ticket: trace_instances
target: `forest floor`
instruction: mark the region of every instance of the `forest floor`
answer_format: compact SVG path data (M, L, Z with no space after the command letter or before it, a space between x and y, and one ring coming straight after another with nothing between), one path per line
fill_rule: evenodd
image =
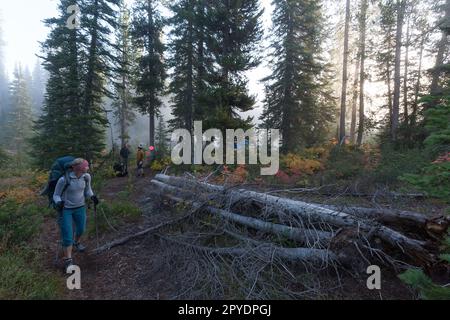
M170 282L170 274L164 272L164 268L158 265L158 253L164 249L151 236L140 238L101 254L93 254L89 252L98 246L126 235L136 233L159 221L166 219L163 212L150 210L145 212L138 222L130 223L123 225L116 231L103 232L99 234L98 245L96 235L91 235L83 242L88 248L87 253L74 253L74 262L80 266L82 277L82 289L71 291L67 290L62 298L67 299L98 300L120 299L129 300L138 300L143 299L147 300L168 299L175 288ZM129 200L135 204L146 197L146 191L151 179L150 172L146 172L146 177L138 179L134 177L116 178L107 182L100 195L102 201L110 202L115 200L116 195L126 189L131 181L133 187ZM45 229L41 240L47 253L47 268L63 273L60 266L55 266L55 257L58 250L59 231L54 221L44 223ZM94 224L94 210L88 210L88 224Z
M171 246L151 234L130 241L123 245L100 254L86 253L75 253L74 257L76 264L80 266L82 274L82 289L73 291L65 290L61 299L102 300L116 299L137 300L156 300L179 299L182 290L178 281L183 278L182 273L188 271L184 269L175 270L178 276L174 276L174 266L169 266L165 257ZM417 296L398 279L397 275L389 273L383 273L381 290L368 290L366 284L368 275L364 274L357 277L349 274L340 274L340 285L333 289L327 289L325 294L316 296L317 299L413 299ZM173 212L156 203L148 207L148 200L146 207L141 209L143 214L137 222L123 224L117 231L102 232L98 239L92 235L85 239L85 244L90 250L124 236L136 233L150 227L172 219ZM152 190L150 182L152 178L151 172L146 172L145 178L115 178L107 181L100 194L102 201L110 202L115 200L117 194L133 185L128 200L140 207ZM65 279L60 267L55 266L55 255L58 251L59 232L55 222L48 217L39 241L46 257L46 269L61 274L61 280ZM332 285L336 283L332 274L323 274L323 283ZM94 224L93 210L88 211L88 224Z

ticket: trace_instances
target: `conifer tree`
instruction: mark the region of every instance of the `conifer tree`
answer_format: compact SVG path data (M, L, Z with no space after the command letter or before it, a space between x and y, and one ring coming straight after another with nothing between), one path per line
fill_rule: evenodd
M393 0L384 0L377 3L380 11L377 23L380 29L381 36L379 41L376 45L377 50L376 51L375 58L377 65L377 74L380 80L384 81L386 84L386 93L388 113L388 121L385 122L390 124L392 116L393 106L393 88L392 84L394 67L395 45L395 25L396 21L395 10L395 4Z
M26 79L25 72L19 64L14 71L14 76L10 90L11 104L11 111L8 117L8 123L7 128L9 148L15 151L18 157L19 164L23 164L26 148L27 150L27 140L32 136L32 104Z
M47 81L45 72L42 68L41 61L38 59L35 64L32 74L31 93L32 102L33 106L33 114L36 116L40 115L43 106L45 90L46 81Z
M245 128L251 125L252 118L242 119L238 113L249 111L254 108L255 98L248 93L248 80L244 73L260 65L260 56L257 51L262 35L261 16L263 12L259 5L259 0L231 0L227 1L213 0L208 3L205 27L206 34L210 35L207 46L212 56L215 67L214 72L209 75L209 86L206 91L208 100L205 115L204 127L209 128L227 129L236 128Z
M335 102L329 93L326 66L321 59L321 45L323 37L321 6L317 1L301 0L275 0L274 5L271 64L273 68L273 74L266 79L266 89L267 93L264 112L262 118L265 127L279 129L282 137L282 152L286 153L295 151L300 148L318 143L325 138L336 107Z
M110 38L111 30L116 29L117 23L117 10L121 0L81 0L82 13L81 26L89 41L88 45L85 51L86 59L86 68L83 80L84 90L82 100L82 113L79 118L79 130L83 133L79 138L81 151L84 157L90 161L104 149L105 145L104 139L105 133L105 129L108 124L103 103L104 97L112 97L112 93L108 90L106 81L111 75L115 58L112 52L113 45Z
M114 109L114 115L116 119L116 123L119 127L119 129L122 148L130 138L129 133L129 127L135 119L135 114L133 108L133 90L134 84L133 71L133 67L136 57L136 53L132 46L131 37L130 12L127 6L122 1L121 6L121 11L119 21L119 27L116 33L116 40L117 50L116 55L118 59L117 67L114 76L114 93L115 93L113 105Z
M8 95L8 79L4 62L4 57L3 50L4 44L2 32L2 25L1 14L0 17L0 145L4 143L5 136L3 131L6 127L7 116L9 112L7 107L9 102Z
M83 121L82 116L81 100L84 86L82 82L84 71L83 66L87 59L82 50L88 43L86 37L79 28L67 29L67 8L72 5L81 3L73 0L61 0L58 6L58 16L44 21L51 30L46 40L42 43L43 65L48 73L48 81L46 87L46 93L43 110L34 128L37 134L32 140L32 155L37 165L45 168L49 167L56 158L66 155L83 156L80 138L83 133L79 127L79 122Z
M197 59L198 31L199 33L196 6L197 0L181 0L174 3L170 8L174 14L169 23L172 27L169 47L171 56L169 62L169 64L173 69L169 91L173 94L172 103L172 113L174 118L171 122L172 128L185 128L192 132L194 119L195 81L196 76L195 71L195 66Z
M162 159L167 156L169 155L169 149L170 141L164 119L161 115L159 118L157 129L156 132L156 159Z
M162 41L162 35L163 21L157 7L159 1L153 0L137 0L134 6L134 13L132 27L132 32L133 42L140 52L137 62L136 94L135 103L139 111L143 114L149 115L150 127L149 139L150 145L155 146L155 120L159 113L162 103L160 97L164 90L164 83L166 76L165 66L163 62L163 56L165 47Z
M42 114L36 124L35 128L37 135L33 140L33 155L40 166L48 167L55 158L67 155L72 155L86 158L90 161L104 149L105 143L104 134L105 128L108 123L102 103L105 96L112 96L106 86L106 81L110 76L113 64L112 45L110 41L110 33L116 22L116 14L115 7L119 0L60 0L58 17L48 19L44 22L52 29L46 40L42 45L44 66L49 75L46 90L45 104ZM67 12L68 7L78 5L81 11L81 26L76 28L68 28L67 23L70 16Z

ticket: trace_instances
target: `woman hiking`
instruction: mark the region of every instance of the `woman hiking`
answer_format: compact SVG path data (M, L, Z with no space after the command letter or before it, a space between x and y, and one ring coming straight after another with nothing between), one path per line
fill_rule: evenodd
M72 251L74 247L78 252L83 252L87 249L79 242L86 229L86 203L85 199L89 198L93 201L95 206L100 202L94 194L91 187L91 176L87 173L89 169L89 162L80 158L73 161L70 165L71 169L66 176L64 176L59 179L54 192L53 199L57 209L60 213L58 221L60 227L64 253L64 267L66 271L69 266L74 265L72 257ZM73 222L75 225L75 233L73 229ZM69 181L66 181L67 177Z

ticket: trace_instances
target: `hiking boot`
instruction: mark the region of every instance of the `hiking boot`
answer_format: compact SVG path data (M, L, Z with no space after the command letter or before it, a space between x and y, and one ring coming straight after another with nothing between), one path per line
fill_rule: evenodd
M66 274L69 267L74 265L74 262L72 258L68 258L70 259L64 259L63 261L63 265L64 271Z
M75 243L73 247L74 247L74 248L77 252L84 253L86 250L87 249L83 244L79 243Z

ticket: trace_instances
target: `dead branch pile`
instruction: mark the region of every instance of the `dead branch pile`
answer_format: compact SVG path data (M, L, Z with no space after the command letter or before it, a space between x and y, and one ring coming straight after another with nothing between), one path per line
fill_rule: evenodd
M444 217L429 218L419 213L394 210L351 207L343 208L310 203L234 187L224 187L186 178L157 175L151 183L158 190L161 196L177 203L191 206L212 216L211 223L220 234L234 239L237 244L232 247L207 245L197 242L165 236L161 238L194 251L223 256L244 255L250 247L262 257L280 259L312 265L340 265L353 268L363 268L373 264L384 265L396 270L408 266L430 267L437 261L438 241L444 237L450 221Z

